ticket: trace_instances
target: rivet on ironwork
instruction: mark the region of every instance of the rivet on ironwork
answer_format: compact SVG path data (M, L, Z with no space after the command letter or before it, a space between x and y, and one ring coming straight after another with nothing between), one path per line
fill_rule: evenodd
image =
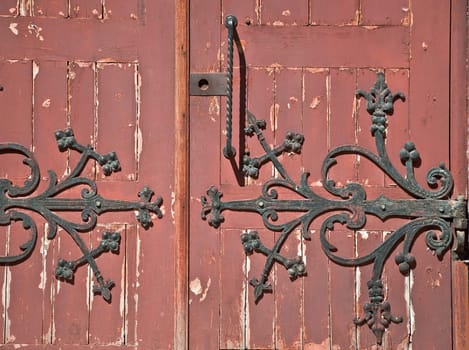
M37 239L37 226L28 212L35 212L41 215L48 223L47 239L56 238L58 226L67 232L80 249L83 255L75 260L69 261L59 258L55 272L56 278L73 283L75 270L80 266L88 264L93 272L98 284L93 287L94 293L100 294L107 302L111 302L111 289L114 285L113 280L105 280L98 267L96 258L106 252L118 253L121 238L119 232L105 232L102 236L101 241L97 248L91 249L87 247L80 233L93 231L97 224L97 217L105 212L118 211L137 211L137 221L147 230L152 224L152 214L159 218L163 215L160 207L162 203L161 197L157 197L155 201L151 202L153 191L146 187L138 194L140 201L127 201L106 199L99 195L96 182L80 175L89 160L95 160L101 167L106 177L120 170L120 164L115 151L104 155L97 153L90 145L84 146L77 142L71 128L55 132L58 147L61 152L72 150L78 152L81 156L76 165L64 179L59 182L55 171L48 170L50 180L47 188L42 193L32 195L37 190L40 180L40 174L39 167L32 153L22 145L11 143L0 144L0 154L18 154L24 156L23 163L30 168L31 176L25 181L23 186L17 186L7 179L0 179L0 226L9 226L15 221L22 221L24 230L30 230L30 239L19 247L21 252L15 255L0 256L0 264L14 264L19 263L26 259L34 249ZM59 216L60 212L80 212L82 222L74 222ZM81 198L69 198L60 195L74 189L81 189Z
M260 215L266 228L279 234L272 248L264 246L258 231L241 234L242 245L246 254L261 253L267 257L261 277L249 280L254 289L254 298L257 303L266 292L273 291L268 277L275 263L284 266L291 279L306 275L306 267L301 256L286 259L281 253L282 246L298 227L304 239L311 240L309 225L317 218L325 214L330 215L320 224L319 238L323 251L331 261L348 268L372 264L373 268L368 285L370 301L363 306L363 316L354 320L355 324L360 326L366 324L376 336L376 342L381 345L384 332L393 323L402 323L402 318L391 315L391 303L384 298L382 274L386 261L401 243L403 249L395 255L395 261L401 273L406 276L416 265L416 258L410 253L413 243L420 233L426 232L425 239L426 246L440 258L449 249L453 241L452 223L459 225L467 220L466 214L467 202L459 196L457 200L449 199L454 188L453 177L443 163L427 171L427 186L420 186L414 175L414 168L420 164L420 155L413 142L406 142L400 153L400 158L405 167L405 176L398 171L387 154L385 140L388 123L387 117L393 113L396 99L405 100L403 93L391 93L384 79L384 74L380 72L374 85L369 92L359 90L355 96L367 99L367 110L371 117L371 134L375 139L377 154L358 145L345 145L334 148L325 157L321 169L323 187L333 198L326 198L314 192L308 183L308 173L303 174L299 183L292 180L278 158L283 151L300 153L304 138L300 134L289 132L283 144L272 149L266 141L262 132L263 122L256 120L255 116L248 112L248 125L246 132L257 137L265 152L263 156L250 158L249 168L271 161L281 178L271 178L264 183L259 198L231 201L221 201L222 193L212 185L201 201L203 207L201 217L216 229L224 222L223 211L252 212ZM413 199L390 199L383 195L375 199L367 199L366 190L361 184L352 182L339 187L330 176L329 171L343 155L358 155L367 159L380 169ZM393 232L369 254L355 258L346 258L339 256L337 248L329 240L327 233L339 225L351 230L358 230L365 227L368 215L372 215L384 221L389 218L401 217L410 220ZM278 215L282 212L296 213L297 217L281 223ZM282 193L289 192L298 199L278 199L278 189L282 189ZM252 169L248 175L259 173Z

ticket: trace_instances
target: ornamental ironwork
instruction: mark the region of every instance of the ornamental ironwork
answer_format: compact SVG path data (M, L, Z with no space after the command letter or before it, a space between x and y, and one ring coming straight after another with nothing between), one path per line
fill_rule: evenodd
M401 174L388 157L385 140L388 123L387 117L393 114L393 107L396 100L406 100L402 93L392 93L386 84L384 74L379 71L376 82L369 92L359 90L356 94L357 99L364 98L367 103L367 110L371 117L371 134L375 139L377 152L373 152L358 145L345 145L334 148L326 155L321 168L322 186L333 198L326 198L316 193L308 183L308 173L303 174L299 183L293 180L282 165L278 157L282 152L300 153L304 140L303 135L288 131L282 145L271 148L263 135L264 123L248 111L246 135L256 136L265 152L262 156L254 158L245 155L243 168L246 176L257 177L260 166L270 161L281 177L268 180L262 186L261 194L256 198L243 200L223 201L221 192L214 186L209 188L206 196L202 196L202 207L201 217L216 229L224 222L224 211L251 212L261 215L265 228L280 233L272 248L268 248L261 240L258 232L253 231L241 234L241 242L246 254L261 253L267 258L260 278L253 278L248 282L253 286L255 302L259 302L265 293L273 291L269 276L274 264L281 264L293 280L306 274L306 267L302 256L287 258L281 254L282 247L294 230L299 228L304 239L311 240L309 229L312 222L321 215L329 215L320 225L319 237L323 251L331 261L344 266L353 267L373 264L372 273L368 282L369 302L363 305L363 316L353 320L358 327L367 324L375 335L378 344L382 343L383 334L390 324L402 322L402 317L392 315L390 302L384 298L382 275L385 262L402 242L402 248L395 256L395 261L404 276L415 266L415 257L411 252L412 244L421 232L426 232L425 239L426 245L440 258L453 244L452 222L466 222L466 201L462 198L450 199L454 184L452 176L443 163L427 172L426 180L428 187L421 186L415 178L414 169L420 162L420 155L414 143L406 142L400 152L400 159L405 167L405 175ZM375 199L367 199L366 190L361 184L354 182L339 186L330 176L329 171L343 155L356 155L366 158L385 173L413 199L391 199L383 195ZM372 215L384 221L389 218L404 218L410 220L391 234L369 254L355 258L345 258L340 255L337 248L328 240L328 232L334 230L334 225L342 225L351 230L359 230L365 227L368 215ZM295 218L283 223L278 223L281 212L297 213ZM280 191L289 192L299 199L280 199Z
M26 157L22 161L32 172L22 186L15 185L8 179L0 179L0 226L8 226L17 221L22 222L22 227L30 232L30 238L19 247L21 252L15 255L1 256L0 261L2 265L21 263L31 254L35 246L38 234L37 225L29 213L35 212L41 215L48 224L47 237L50 241L55 238L60 227L67 232L81 251L82 256L72 261L59 258L55 271L56 278L73 283L75 270L80 266L88 264L93 272L97 282L93 288L93 292L101 295L107 302L111 302L111 289L114 285L113 280L105 280L98 267L96 258L106 252L118 253L121 237L118 232L104 232L98 246L93 249L88 248L81 234L92 231L97 226L97 217L105 212L118 211L136 211L136 219L145 230L152 226L152 216L162 218L162 198L158 196L153 202L152 199L154 192L146 186L138 193L139 201L110 200L99 195L96 182L91 179L81 175L88 162L94 160L101 168L106 177L121 170L119 161L115 152L111 152L103 155L96 152L90 145L84 146L76 141L73 130L69 129L55 132L55 136L59 150L63 152L71 150L82 154L76 165L65 178L59 181L55 172L48 170L49 180L47 188L41 193L34 195L40 182L40 173L38 164L33 155L27 148L19 144L9 143L0 144L0 154L15 154ZM75 222L60 216L60 212L77 212L81 214L81 222ZM71 193L78 188L81 192L79 198L69 198L62 194Z

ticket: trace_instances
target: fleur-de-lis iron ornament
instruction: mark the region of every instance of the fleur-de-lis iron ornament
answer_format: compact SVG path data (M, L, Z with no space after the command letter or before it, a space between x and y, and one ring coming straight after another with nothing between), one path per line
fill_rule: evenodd
M277 156L283 152L300 153L304 139L302 135L290 132L282 145L271 149L261 132L266 122L258 120L248 111L248 125L245 130L247 135L256 135L266 154L256 158L245 157L245 175L256 177L260 166L270 160L282 178L272 178L263 184L260 196L253 199L230 201L222 201L222 193L213 186L208 189L207 196L202 196L202 218L217 229L224 221L223 211L255 212L261 215L266 229L280 233L272 248L265 247L258 232L253 231L241 234L242 245L246 254L261 253L267 257L261 277L251 279L250 283L254 288L254 297L257 304L264 294L273 290L268 276L275 263L283 265L292 280L306 274L306 266L301 256L287 258L281 255L282 246L296 228L300 227L303 239L311 240L309 228L314 219L324 214L331 214L321 224L319 238L324 252L334 263L351 267L373 264L372 274L368 284L370 301L363 306L364 315L353 322L360 326L366 324L374 333L378 344L382 343L383 334L390 324L402 322L402 317L392 316L390 303L384 298L382 276L385 262L402 241L402 250L394 257L401 273L405 275L415 266L415 258L411 253L412 244L420 233L425 232L426 245L440 257L449 249L453 241L451 222L466 222L466 202L462 197L451 201L450 196L453 189L453 177L443 163L427 172L428 189L421 186L414 177L414 168L420 163L420 156L413 142L406 142L400 153L400 159L406 168L404 177L389 160L385 145L387 117L393 114L393 104L397 99L405 100L403 93L392 94L387 85L383 73L379 72L374 87L368 92L360 90L356 93L357 99L366 98L367 110L371 117L371 135L375 138L377 154L358 145L345 145L334 148L326 155L321 168L323 188L336 199L321 197L308 184L308 173L303 174L298 185L287 173ZM338 161L339 157L346 154L365 157L377 166L414 199L390 199L383 195L375 199L367 200L364 186L354 182L339 187L329 176L329 171ZM344 225L350 230L358 230L365 227L368 214L384 220L393 217L405 218L410 220L390 235L370 253L356 258L345 258L338 255L337 249L328 239L327 232L333 230L336 224ZM297 217L284 223L277 223L280 212L298 213ZM302 199L279 199L278 191L281 187Z
M59 181L55 172L49 169L49 184L41 194L33 195L38 187L40 180L40 174L39 167L32 153L22 145L9 143L0 144L0 154L16 154L24 156L23 163L30 168L31 174L22 186L15 185L8 179L0 179L0 226L7 226L16 221L21 221L24 229L30 231L30 239L21 245L19 255L0 256L0 265L19 263L26 259L34 249L37 239L37 225L27 211L35 212L41 215L48 223L47 238L51 240L55 238L59 226L68 233L80 250L83 255L75 260L69 261L59 258L55 272L56 278L70 282L74 281L74 273L79 266L88 264L94 273L97 283L93 288L94 293L100 294L107 302L111 302L111 289L114 285L113 280L105 280L98 267L96 258L104 252L118 253L121 238L119 232L104 232L98 246L93 249L88 248L80 234L85 232L89 232L95 228L97 223L97 217L103 213L114 211L137 211L136 219L145 230L152 226L152 213L158 218L162 218L162 198L158 197L152 202L153 191L146 186L138 193L139 201L132 202L106 199L98 194L96 181L80 175L90 159L94 160L100 165L104 175L108 176L115 172L120 171L120 164L115 151L102 155L96 152L90 145L86 146L77 143L73 132L70 128L63 131L56 131L55 136L60 151L74 150L82 155L74 168L63 180ZM73 222L60 216L59 212L81 212L81 222ZM81 189L81 198L72 198L58 197L64 193L75 188Z

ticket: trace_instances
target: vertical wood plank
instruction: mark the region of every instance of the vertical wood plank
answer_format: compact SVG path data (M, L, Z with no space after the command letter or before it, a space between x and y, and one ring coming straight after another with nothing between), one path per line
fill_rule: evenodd
M104 19L109 19L113 20L120 19L126 19L139 20L140 23L143 23L145 14L143 8L144 10L144 5L137 0L103 0L103 15Z
M250 284L247 293L248 302L246 306L246 348L251 349L271 349L276 347L275 340L276 336L275 321L276 323L275 308L275 295L266 293L256 305L254 301L254 289ZM247 270L248 280L255 278L259 280L264 268L266 257L262 254L256 253L247 257ZM274 234L265 229L258 230L260 239L267 248L272 248L274 243ZM275 267L270 274L269 281L275 287Z
M72 127L77 139L84 144L89 144L93 147L96 147L95 121L97 112L96 107L96 103L95 70L96 68L94 63L73 62L68 63L67 95L67 123L61 127L63 129L68 126ZM95 178L95 162L90 161L82 172L83 176L93 179ZM70 152L69 159L69 166L74 168L81 156L76 152Z
M37 344L42 342L42 328L43 304L43 299L44 293L41 282L42 262L42 257L39 249L35 249L25 262L16 266L9 266L8 280L5 292L8 301L5 303L6 313L5 343L14 343ZM21 251L20 246L29 240L30 232L22 227L22 224L18 222L10 226L9 248L9 255L18 255ZM32 215L34 221L38 219L38 215ZM40 237L43 234L37 233ZM23 276L28 276L27 280ZM39 237L38 242L42 241Z
M275 146L280 145L286 138L288 132L303 134L302 115L302 93L303 85L301 69L279 69L275 76L275 99L278 106L275 110L276 114L277 130L276 135ZM291 152L282 154L279 159L290 177L298 181L301 177L302 161L303 156ZM280 173L275 175L280 178Z
M355 275L354 268L349 268L341 266L331 261L330 266L330 277L329 281L330 293L330 324L331 344L332 348L336 347L350 349L357 349L356 338L357 329L353 322L353 318L356 313L356 294ZM337 248L336 254L345 257L354 257L356 252L355 239L355 233L351 231L346 231L339 226L329 233L331 243Z
M227 15L235 15L238 19L239 25L257 25L261 23L261 16L262 8L257 0L245 0L241 1L237 0L222 0L222 23Z
M60 152L55 141L54 132L57 130L63 130L67 124L67 64L64 62L38 61L34 63L34 68L37 73L34 80L34 143L35 157L39 164L41 169L41 176L42 180L49 181L49 176L47 172L49 169L55 171L59 179L64 177L67 171L67 152Z
M273 1L261 1L262 15L261 20L263 25L283 26L286 25L308 25L308 13L309 11L308 0L295 1L288 4L280 0L275 0Z
M128 239L135 239L139 251L137 263L137 300L136 341L139 349L172 348L186 349L183 345L187 342L187 250L184 246L188 233L187 226L181 226L187 219L187 203L184 199L185 184L180 176L185 168L181 147L186 146L180 139L187 130L180 122L187 118L187 112L184 85L188 80L181 66L183 57L187 57L187 48L181 30L185 30L184 14L187 9L179 7L182 2L165 2L145 1L145 26L141 26L141 54L138 65L141 104L139 124L139 140L142 141L139 168L139 184L135 184L138 190L147 185L163 198L164 216L162 220L154 219L154 226L148 230L143 230L139 225L139 235ZM179 65L175 70L175 56ZM155 40L162 44L155 46ZM175 171L180 171L179 175L175 176ZM175 30L180 34L175 37Z
M400 159L399 154L405 143L406 142L413 139L410 133L409 123L411 117L409 113L409 109L413 102L409 97L410 92L409 89L410 74L409 70L403 69L398 69L396 70L390 69L385 70L386 82L393 93L402 92L406 98L405 102L399 100L394 103L394 112L392 116L388 117L388 121L386 148L388 153L389 158L396 168L401 170L401 174L405 172L405 168ZM387 176L385 178L385 187L393 187L397 185Z
M34 0L33 9L35 17L61 18L65 18L69 16L68 9L68 0Z
M70 18L86 18L103 19L103 9L102 0L70 0Z
M435 1L412 1L413 23L411 30L411 42L412 52L410 84L410 135L421 155L422 160L420 169L415 176L420 183L425 184L425 178L426 170L443 162L448 165L449 157L449 120L448 116L450 87L449 83L450 73L449 49L450 9L447 3ZM419 238L413 249L418 265L414 272L414 282L412 290L412 301L415 312L415 331L412 338L413 346L417 348L439 349L447 347L452 344L451 319L451 286L450 253L445 254L443 260L439 261L427 248L423 237ZM432 316L444 321L439 326L431 328L432 336L428 338L428 332L424 326L428 318L428 305L432 305ZM434 137L427 137L434 134L437 138L437 143ZM427 84L433 80L434 84Z
M410 11L409 0L399 0L390 2L383 1L361 0L360 3L360 24L367 25L410 25Z
M53 313L52 342L59 344L88 344L89 340L89 326L90 278L90 272L88 266L82 266L75 271L73 283L57 280L54 285L53 304L54 311ZM54 266L57 266L58 260L63 259L69 261L75 260L82 256L81 251L68 234L60 228L57 235L54 256ZM90 234L86 233L81 236L87 246L90 247Z
M323 252L319 239L319 227L313 224L310 230L311 241L306 241L303 246L307 275L303 278L304 288L304 319L303 323L304 331L303 335L304 343L304 349L313 349L330 348L330 293L330 263L327 257Z
M356 143L356 128L355 99L354 94L356 83L356 77L355 70L351 69L331 69L330 77L329 116L329 149L342 145ZM348 181L356 180L357 176L356 170L357 164L356 156L350 156L346 155L340 157L336 166L332 167L329 173L329 177L336 181L337 186L343 186Z
M3 17L8 17L12 16L13 17L18 15L18 0L5 0L0 3L0 16Z
M174 64L175 74L174 105L175 111L174 134L175 151L174 166L174 210L177 215L174 220L175 243L174 247L175 261L175 272L176 278L174 286L175 313L174 346L181 349L189 349L189 302L188 298L189 266L189 247L191 235L189 229L190 211L190 188L189 169L191 162L189 150L191 140L190 135L190 125L191 121L189 117L190 110L189 101L188 78L190 69L188 59L190 50L189 41L189 30L190 22L189 18L190 4L187 0L178 0L175 4L175 19L174 23L175 39Z
M257 68L249 69L248 74L248 110L255 115L257 120L265 120L267 126L263 132L264 138L271 148L275 145L275 138L277 127L277 112L278 106L276 103L274 95L274 79L276 67L272 68ZM251 158L260 157L266 153L260 144L256 136L246 138L246 149ZM268 162L260 168L258 179L249 178L247 183L254 184L261 184L272 177L274 174L272 163Z
M303 104L302 109L303 121L303 131L305 138L304 149L302 157L305 171L310 172L310 183L316 186L320 185L321 175L320 165L328 150L328 109L330 105L329 99L328 80L329 73L327 69L306 68L303 72Z
M276 264L275 269L275 298L276 320L275 326L276 328L276 339L275 343L277 348L286 349L302 349L303 301L302 303L303 287L303 278L300 277L293 281L289 278L289 274L283 266ZM301 239L301 233L298 229L291 233L289 238L285 243L280 251L281 255L291 259L303 256L303 245ZM279 233L275 233L276 239L279 237Z
M241 231L237 229L233 230L221 230L220 281L212 281L211 288L216 288L216 282L220 287L220 349L240 349L244 347L245 339L245 332L246 314L245 316L246 293L250 291L244 275L246 268L246 258L242 246L240 236ZM202 297L193 298L192 303L197 302L203 302L202 298L208 293L208 288L202 291Z
M463 150L467 149L467 120L466 116L467 102L462 96L467 94L466 89L468 82L468 72L466 67L467 47L469 39L467 32L467 4L459 1L451 1L451 78L450 107L451 139L450 168L455 180L454 195L467 195L467 173L468 167L466 154ZM453 319L453 336L455 349L464 349L469 347L469 313L465 310L469 310L469 290L467 266L460 262L452 261L452 281Z
M127 238L126 226L122 224L110 224L112 225L100 226L91 233L91 247L96 248L102 239L102 235L106 232L115 232L119 233L121 237L119 254L115 254L110 252L102 254L97 260L98 267L105 281L114 280L115 286L111 289L112 297L112 303L107 303L100 294L91 293L90 306L90 320L89 343L105 345L108 344L124 344L124 335L125 305L127 300L126 289L126 258L127 260L126 247ZM98 284L92 270L90 271L91 287ZM106 320L104 321L102 315L106 314Z
M32 145L33 136L32 125L33 125L32 114L33 76L32 61L9 61L0 63L0 75L2 80L0 84L4 87L0 94L0 105L2 125L2 142L12 142L21 144L30 149ZM29 174L29 170L26 166L21 166L22 157L10 155L4 155L2 161L2 166L0 170L2 178L17 179L25 179ZM6 122L10 120L14 120L14 122Z
M138 167L137 160L139 156L139 151L137 140L137 132L138 128L137 123L137 80L136 76L137 72L135 65L130 63L120 64L102 64L98 63L97 86L98 96L97 104L98 108L97 119L97 151L103 154L113 151L117 154L121 167L121 171L114 173L110 177L106 177L101 168L97 166L97 178L101 180L105 179L114 181L118 180L123 181L133 181L138 180ZM116 145L115 139L120 140Z
M375 143L375 139L370 132L370 128L372 124L371 117L367 111L366 108L367 103L365 99L361 98L356 100L357 108L357 141L360 146L371 151L376 154L377 152ZM362 156L357 159L358 167L358 179L360 183L366 186L384 186L384 175L381 169ZM377 78L376 72L368 69L361 69L357 71L357 84L355 91L358 89L363 90L368 92L375 83Z
M327 3L326 7L321 0L311 0L310 9L311 24L316 25L354 25L358 24L359 14L359 4L360 0L354 0L345 2L338 0L333 0Z

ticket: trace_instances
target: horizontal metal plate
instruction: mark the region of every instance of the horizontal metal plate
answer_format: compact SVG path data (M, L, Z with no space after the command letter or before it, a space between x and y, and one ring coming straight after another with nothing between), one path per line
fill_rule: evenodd
M227 96L227 73L191 73L190 76L190 84L189 84L191 96Z

